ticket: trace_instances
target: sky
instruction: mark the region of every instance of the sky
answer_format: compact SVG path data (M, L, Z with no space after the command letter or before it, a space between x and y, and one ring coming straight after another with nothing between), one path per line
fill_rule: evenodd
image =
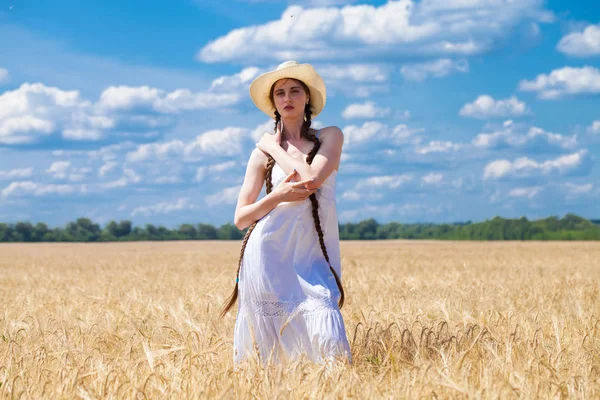
M482 221L496 216L537 218L574 213L589 218L600 218L600 6L597 2L554 0L415 0L383 1L306 0L294 1L250 0L92 1L0 0L0 222L33 221L59 226L83 216L103 225L112 220L130 220L137 225L151 223L174 227L183 223L223 224L232 221L248 158L262 134L273 131L273 122L253 105L247 90L253 79L289 59L313 65L327 85L327 104L313 126L337 126L344 132L344 148L336 183L338 216L341 224L374 218L381 223Z

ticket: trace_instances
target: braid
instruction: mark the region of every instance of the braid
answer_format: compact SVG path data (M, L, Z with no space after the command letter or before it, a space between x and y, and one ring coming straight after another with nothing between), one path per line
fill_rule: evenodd
M330 261L324 240L324 234L321 226L319 212L319 206L316 194L312 193L309 197L312 205L312 213L321 248L324 256L334 277L340 293L340 299L338 305L340 309L343 307L345 296L344 290L339 277L331 265ZM312 112L308 103L305 108L305 114L306 118L301 130L301 135L315 144L309 153L306 160L309 165L311 164L319 149L321 144L320 140L314 134L310 134L311 118Z
M242 243L238 265L236 283L233 291L229 298L226 300L226 304L224 305L220 315L222 319L230 310L237 301L239 284L238 283L240 271L246 246L249 239L250 235L259 221L255 221L248 229L247 233L246 233ZM268 159L265 166L266 169L265 173L266 193L269 194L273 189L272 176L272 172L275 162L274 158L269 155ZM275 115L276 119L275 124L275 130L281 118L279 111L275 111Z

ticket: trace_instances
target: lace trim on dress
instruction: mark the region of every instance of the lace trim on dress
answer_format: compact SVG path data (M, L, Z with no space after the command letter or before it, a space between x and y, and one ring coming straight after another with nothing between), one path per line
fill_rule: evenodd
M320 298L311 297L304 300L294 301L277 301L261 300L255 301L251 300L243 303L240 308L240 314L253 314L260 317L287 317L293 313L296 315L305 315L319 312L330 311L338 311L336 305L331 299L326 297Z

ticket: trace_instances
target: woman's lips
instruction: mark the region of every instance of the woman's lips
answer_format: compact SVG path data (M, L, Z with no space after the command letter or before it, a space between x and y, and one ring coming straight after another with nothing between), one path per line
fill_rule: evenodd
M287 106L283 108L286 110L291 110L295 108L292 106Z

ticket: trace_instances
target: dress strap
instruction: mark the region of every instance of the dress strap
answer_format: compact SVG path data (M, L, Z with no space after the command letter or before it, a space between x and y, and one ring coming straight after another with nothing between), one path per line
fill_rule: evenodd
M318 139L321 132L321 130L319 129L316 134L316 136Z

